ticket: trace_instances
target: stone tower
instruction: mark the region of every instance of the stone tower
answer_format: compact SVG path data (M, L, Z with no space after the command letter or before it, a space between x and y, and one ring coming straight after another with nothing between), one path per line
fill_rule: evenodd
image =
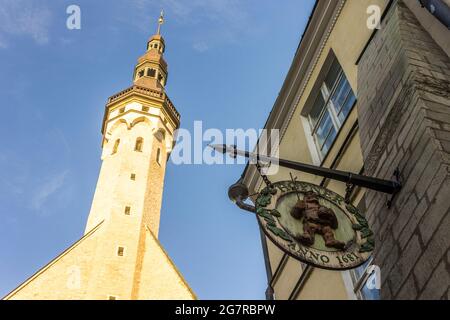
M166 163L174 142L173 135L179 124L180 116L164 90L168 74L167 64L164 59L165 43L160 31L163 17L161 12L157 33L148 40L146 53L140 57L134 69L132 86L110 97L106 105L102 128L102 165L84 236L72 246L8 295L6 299L194 299L194 295L161 246L158 240L160 213Z

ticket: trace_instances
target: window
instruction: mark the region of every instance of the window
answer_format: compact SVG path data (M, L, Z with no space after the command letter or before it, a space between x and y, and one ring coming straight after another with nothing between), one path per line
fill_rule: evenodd
M124 252L125 248L120 246L119 246L117 250L117 255L120 256L124 256Z
M158 81L161 82L162 82L163 78L164 77L160 74L158 74Z
M161 150L159 147L157 150L156 158L156 162L160 165L161 165Z
M376 278L380 276L380 269L372 263L372 259L369 259L368 261L359 267L349 271L353 282L353 290L358 299L365 300L380 300L380 289L376 287L376 282L381 280ZM357 207L360 212L364 213L366 212L365 199L365 195L360 201Z
M311 110L308 116L314 141L321 159L326 155L335 139L339 129L340 129L356 101L356 98L344 73L341 67L335 58L325 78L315 99Z
M376 266L372 264L372 259L369 259L366 263L359 267L351 271L354 284L354 292L358 299L363 300L380 300L380 289L376 287L377 277L380 277L379 270Z
M142 152L143 144L143 138L140 137L136 139L135 147L135 151L140 152Z
M143 77L144 75L145 70L144 72L144 70L140 70L138 74L140 76L138 77Z
M113 154L117 153L120 142L120 139L117 139L114 144L113 148L112 153Z
M130 177L131 180L135 181L136 179L136 174L132 173Z
M154 69L148 69L147 72L147 76L152 77L154 78L156 75L156 70Z
M126 205L124 212L125 215L130 215L131 209L131 207L127 206Z
M149 107L147 106L143 106L142 109L143 112L148 112L149 111Z

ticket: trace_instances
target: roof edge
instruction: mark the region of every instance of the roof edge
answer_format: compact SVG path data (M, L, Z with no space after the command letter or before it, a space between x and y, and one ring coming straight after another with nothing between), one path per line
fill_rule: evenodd
M146 226L147 230L160 248L172 267L180 278L190 293L194 300L198 300L197 296L196 295L190 286L187 282L182 274L170 257L169 255L162 245L159 240L153 233L147 225Z
M89 232L84 235L78 240L61 253L58 255L28 278L17 287L11 291L11 292L4 296L1 300L8 300L15 294L21 290L37 277L48 269L80 244L87 238L97 231L102 224L106 220L103 220L89 231Z
M264 128L277 129L282 130L285 122L289 119L291 105L298 92L297 88L301 86L301 83L307 79L307 71L314 66L313 62L321 53L319 49L330 26L334 24L335 18L340 12L339 8L342 7L345 0L338 1L334 0L317 0L314 6L296 51L290 67L273 107L266 121ZM259 179L255 179L255 167L247 165L242 175L245 184L253 191ZM282 139L282 133L279 138Z

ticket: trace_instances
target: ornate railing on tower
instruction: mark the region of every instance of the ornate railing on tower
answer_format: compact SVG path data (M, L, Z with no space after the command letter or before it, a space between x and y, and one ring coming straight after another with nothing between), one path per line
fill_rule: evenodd
M157 98L164 100L164 104L177 120L180 120L180 115L171 101L168 97L165 92L151 89L140 86L134 85L112 96L108 100L108 104L114 102L132 92L136 92L145 95Z

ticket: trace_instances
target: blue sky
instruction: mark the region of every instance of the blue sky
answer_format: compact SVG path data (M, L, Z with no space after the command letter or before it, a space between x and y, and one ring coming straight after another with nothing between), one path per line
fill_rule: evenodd
M0 297L7 293L77 240L83 233L100 167L101 137L100 131L105 103L108 97L130 86L133 69L137 58L144 53L147 39L155 30L160 8L164 7L166 18L162 31L166 41L166 59L169 65L167 92L182 116L182 127L191 130L195 120L203 121L203 128L262 128L283 82L312 8L314 1L224 0L196 0L50 1L0 0L0 84L2 123L0 127L0 243ZM167 169L160 232L161 242L200 299L262 299L267 285L258 227L254 216L238 209L227 199L227 189L241 174L244 165L189 165L177 166L170 163ZM67 30L66 25L66 8L72 4L80 5L82 17L81 30Z

